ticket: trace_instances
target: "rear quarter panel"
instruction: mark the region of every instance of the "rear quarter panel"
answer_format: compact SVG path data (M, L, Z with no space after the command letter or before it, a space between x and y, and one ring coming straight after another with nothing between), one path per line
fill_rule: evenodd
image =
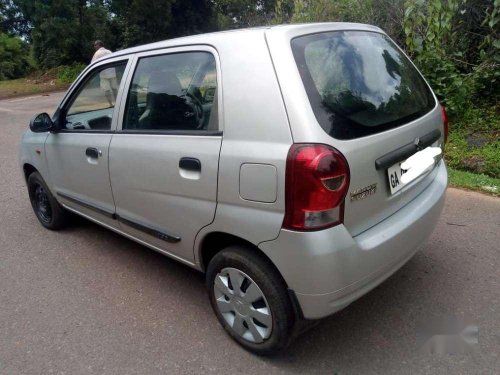
M263 241L274 239L279 235L284 215L284 188L286 161L287 154L292 141L291 133L279 86L266 42L263 29L236 34L224 33L214 44L221 59L223 106L223 122L224 132L220 157L216 216L214 222L201 230L196 239L195 250L196 262L200 261L199 247L205 235L215 231L225 232L242 238L256 245ZM276 201L269 203L260 202L243 199L240 195L240 168L245 163L273 165L276 169L276 179L273 183L277 186ZM262 184L268 186L272 183L262 176Z

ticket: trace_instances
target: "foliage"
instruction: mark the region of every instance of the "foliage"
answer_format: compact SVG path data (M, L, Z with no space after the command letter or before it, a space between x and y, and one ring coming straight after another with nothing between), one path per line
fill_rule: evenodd
M19 96L33 95L48 92L52 92L58 90L65 90L69 86L51 78L40 80L33 78L30 73L29 78L22 78L10 80L0 81L0 99L4 99Z
M207 1L203 0L167 0L152 2L148 0L114 0L109 2L110 12L115 15L111 20L111 25L121 37L117 40L120 48L153 42L170 38L215 30L215 23L212 16L212 9Z
M498 101L500 50L499 31L500 19L500 0L345 0L277 0L275 11L275 23L292 22L305 22L338 21L367 23L379 26L410 54L452 116L461 113L474 104L484 101L485 95L493 102Z
M28 32L22 27L13 27L11 32L21 36L27 40L33 42L34 55L40 67L45 69L75 62L88 62L92 53L92 46L91 41L99 35L104 35L103 30L107 25L108 12L102 1L68 0L47 0L43 1L23 0L12 0L13 5L18 9L18 13L22 15L22 20L18 24L29 24ZM108 31L107 35L112 34Z
M69 84L70 84L74 81L75 81L79 74L84 70L86 66L83 64L73 64L75 65L67 66L61 66L57 68L57 80L62 83Z
M29 57L29 46L19 38L9 36L1 31L0 34L0 80L11 79L21 77L27 74L32 68Z
M171 8L173 0L151 2L147 2L140 0L116 0L111 2L110 9L116 16L114 20L117 30L119 30L121 35L120 42L120 46L127 47L143 43L154 42L158 36L167 34L172 18Z
M416 1L407 1L404 18L405 46L432 86L437 95L445 104L450 114L462 113L486 94L498 99L498 85L500 56L499 52L498 27L500 1L476 0L463 1L455 0L420 0Z
M448 172L449 184L452 186L464 188L479 191L497 196L500 196L500 178L493 178L483 174L478 174L464 171L456 170L452 168L448 168Z
M404 11L403 6L404 0L339 0L335 1L327 0L277 0L275 11L275 23L285 23L290 22L295 23L318 22L354 22L377 25L383 29L400 44L404 41L403 38L402 28Z
M497 103L497 106L484 107L480 108L472 108L463 113L460 117L451 122L451 131L446 148L446 159L449 166L456 169L466 170L472 172L485 174L495 178L500 178L500 107Z
M300 22L310 22L337 21L350 22L354 21L359 22L367 22L372 12L373 0L366 1L358 0L341 0L333 2L328 0L318 0L314 1L300 0L295 0L293 3L293 14L290 20L295 23Z
M281 0L212 0L212 4L215 10L219 27L223 29L259 26L272 23L275 17L275 9L278 2L281 3Z
M103 40L106 46L113 50L189 34L209 31L216 29L210 1L204 0L165 0L153 2L149 0L46 0L42 1L24 0L1 0L10 3L0 8L0 21L9 17L9 22L0 23L5 30L12 34L19 35L33 43L35 57L40 67L45 69L61 65L70 65L75 62L88 63L93 53L92 42L97 39Z
M26 20L21 10L13 0L0 0L0 31L6 33L10 35L16 35L26 37L29 33L30 26Z

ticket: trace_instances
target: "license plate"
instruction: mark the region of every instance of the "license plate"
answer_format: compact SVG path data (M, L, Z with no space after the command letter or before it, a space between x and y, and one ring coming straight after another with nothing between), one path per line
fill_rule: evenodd
M392 194L394 194L403 188L406 184L405 184L401 181L401 177L406 171L401 168L401 162L397 163L392 166L388 168L387 172L388 176L388 180L391 193Z

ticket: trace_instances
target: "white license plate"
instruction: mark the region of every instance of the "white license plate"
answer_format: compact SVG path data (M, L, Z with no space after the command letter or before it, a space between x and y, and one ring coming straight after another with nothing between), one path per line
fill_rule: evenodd
M391 193L392 194L394 194L403 188L406 184L405 184L401 181L401 177L406 171L400 168L402 163L400 162L401 163L397 163L392 166L388 168L387 172L388 176L388 180Z

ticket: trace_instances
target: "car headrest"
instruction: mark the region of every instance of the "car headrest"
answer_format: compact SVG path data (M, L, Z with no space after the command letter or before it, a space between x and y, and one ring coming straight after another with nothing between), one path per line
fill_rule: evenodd
M175 74L171 72L167 71L157 71L152 73L149 80L148 89L148 93L159 94L165 94L177 96L182 96L183 94L181 83Z

